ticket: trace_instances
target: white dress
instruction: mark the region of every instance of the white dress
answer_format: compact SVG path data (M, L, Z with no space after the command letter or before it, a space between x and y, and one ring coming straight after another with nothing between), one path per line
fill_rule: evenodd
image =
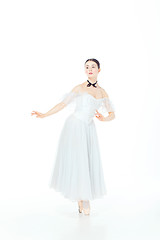
M69 199L74 202L81 200L92 200L97 198L101 198L107 194L106 186L104 178L98 139L95 124L93 118L95 114L96 109L100 111L99 109L109 112L114 112L114 107L109 98L105 98L97 99L90 94L86 92L80 93L76 93L71 91L63 96L62 101L68 106L71 102L75 102L75 109L73 113L67 117L63 127L59 138L57 152L56 152L54 164L50 178L49 187L61 193L64 197Z

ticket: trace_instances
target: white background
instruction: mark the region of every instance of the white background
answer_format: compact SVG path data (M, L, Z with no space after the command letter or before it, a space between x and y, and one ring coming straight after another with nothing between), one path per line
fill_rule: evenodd
M0 136L1 140L0 163L0 221L1 231L0 235L2 239L39 239L76 239L121 239L159 239L160 235L160 149L160 113L160 90L159 86L160 78L160 2L156 0L120 0L109 1L105 0L57 1L29 1L0 1L0 74L1 86L0 91L1 115ZM107 198L91 202L91 216L78 216L78 205L72 202L48 187L48 183L59 136L65 120L70 113L70 109L66 108L54 115L41 119L30 115L33 110L45 113L57 104L61 96L71 90L74 86L87 80L84 70L84 63L89 58L95 58L100 62L101 70L98 76L98 84L105 89L114 104L116 118L109 122L102 122L94 118L98 135L104 172L108 193Z

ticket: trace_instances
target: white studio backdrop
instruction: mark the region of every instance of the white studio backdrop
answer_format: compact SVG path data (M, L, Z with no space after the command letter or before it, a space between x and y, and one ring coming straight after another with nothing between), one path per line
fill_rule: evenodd
M62 95L68 92L76 85L87 80L84 70L84 63L89 58L96 58L101 63L101 71L98 76L99 85L105 89L114 104L116 118L109 122L102 122L94 118L96 125L101 153L104 172L107 185L108 196L115 196L120 201L122 196L129 198L134 212L135 202L142 201L143 206L139 211L147 211L147 209L158 214L160 210L159 204L160 198L160 154L159 150L160 134L159 124L160 120L160 91L159 87L160 73L159 69L160 63L160 2L156 0L148 0L82 1L38 1L34 0L22 1L0 1L0 63L1 69L0 74L1 84L0 93L1 111L1 127L0 176L1 202L0 206L1 216L6 216L6 213L22 211L23 207L27 208L28 204L35 203L35 208L39 201L45 200L50 206L69 201L47 187L60 133L66 118L71 113L71 109L66 108L54 115L41 119L31 116L31 112L35 110L43 113L55 106ZM151 199L149 204L145 205L145 198Z

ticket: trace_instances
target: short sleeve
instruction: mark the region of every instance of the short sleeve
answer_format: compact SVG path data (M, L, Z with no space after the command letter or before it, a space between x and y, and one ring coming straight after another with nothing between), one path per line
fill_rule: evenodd
M67 105L68 105L74 102L74 101L78 95L78 93L73 91L69 91L71 92L68 92L62 95L62 96L59 100Z
M115 112L115 108L113 102L107 97L105 97L102 102L101 108L102 112L106 113L107 111L107 113L111 112Z

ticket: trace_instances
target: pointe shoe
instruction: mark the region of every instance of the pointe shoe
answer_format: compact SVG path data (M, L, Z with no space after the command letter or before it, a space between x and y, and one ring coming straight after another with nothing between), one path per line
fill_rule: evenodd
M84 214L86 215L90 215L90 204L88 200L86 201L82 201L83 209Z
M79 213L82 213L83 208L82 201L81 199L79 202L78 200L78 205L79 209L78 207Z

